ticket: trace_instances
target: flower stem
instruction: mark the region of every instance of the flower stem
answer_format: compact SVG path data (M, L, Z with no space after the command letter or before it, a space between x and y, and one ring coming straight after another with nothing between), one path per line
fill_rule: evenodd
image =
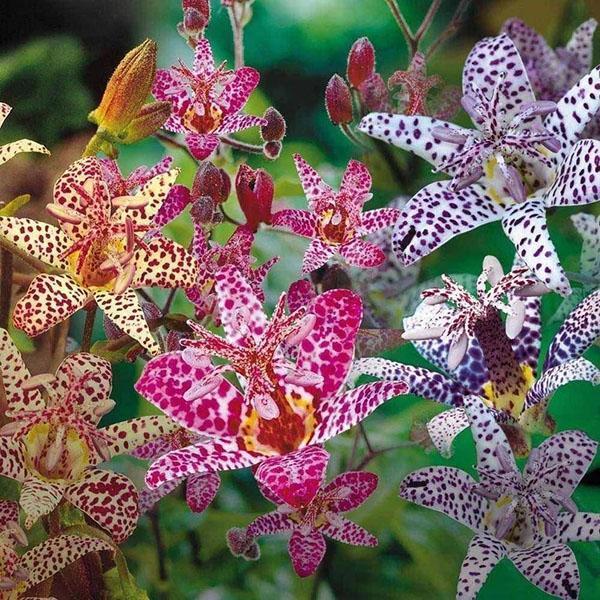
M263 154L263 149L262 145L258 145L246 143L224 135L220 135L219 138L221 142L225 143L238 150L250 153L259 154Z
M91 308L87 309L81 346L81 352L89 352L91 345L91 343L96 313L97 311L97 306L95 303Z
M415 38L402 12L396 2L396 0L385 0L405 39L409 52L409 59L411 59L416 50L417 46Z
M168 580L168 573L165 558L166 552L162 536L162 532L160 526L160 521L158 509L157 505L147 512L149 518L155 542L159 577L160 581L164 582Z
M164 306L163 305L162 311L163 315L169 313L171 306L176 294L177 290L177 288L172 288L170 291Z
M462 25L464 15L471 1L472 0L462 0L458 5L452 18L445 29L429 47L426 53L426 58L428 59L447 41L457 32Z
M13 260L13 256L10 251L3 248L0 251L0 328L6 329L8 325L11 304L12 292Z
M196 160L190 152L186 145L178 141L174 138L161 132L154 133L154 137L163 142L167 145L185 152L192 158Z
M234 2L232 6L228 8L229 16L233 35L234 51L234 64L236 70L244 66L244 33L246 6L247 2Z
M102 141L98 135L94 134L88 143L82 155L82 158L94 156L99 152L101 147Z

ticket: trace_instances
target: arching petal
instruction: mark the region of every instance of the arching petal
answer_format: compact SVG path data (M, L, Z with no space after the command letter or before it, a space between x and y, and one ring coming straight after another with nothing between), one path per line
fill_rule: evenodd
M299 154L294 154L294 161L302 187L309 204L318 199L333 193L331 187L325 183L317 171L306 162Z
M19 503L25 514L25 526L29 529L36 523L39 518L48 514L54 510L58 505L63 496L63 490L57 486L34 477L29 477L24 481L20 495Z
M99 431L105 434L110 438L107 443L111 456L117 456L121 454L129 454L138 448L142 447L149 442L160 438L166 434L172 433L179 429L179 426L167 416L163 415L150 415L119 422L100 429Z
M0 528L4 529L9 522L19 522L19 506L17 502L9 500L0 500Z
M475 184L457 192L450 191L448 181L439 181L428 185L419 191L407 204L395 227L392 238L392 247L401 262L406 266L427 255L457 235L470 231L480 226L500 219L505 210L487 195L481 186Z
M573 515L569 513L563 512L556 517L556 533L552 537L552 541L560 544L580 541L600 541L600 513L579 512Z
M23 481L27 475L27 471L25 467L25 458L20 443L14 440L10 437L0 436L0 475L18 481Z
M208 473L201 475L190 475L186 481L186 501L189 507L193 512L200 513L204 511L211 503L215 498L220 486L220 476L216 473Z
M272 225L275 227L282 227L298 235L312 238L316 233L316 226L317 218L315 213L306 210L286 209L275 213L272 217Z
M592 65L593 49L593 36L598 24L594 18L590 18L577 27L565 47L565 48L576 60L577 65L587 70Z
M264 535L269 535L290 530L295 528L296 524L289 516L288 514L278 511L275 511L259 516L250 523L246 531L250 538L255 538Z
M426 426L430 437L433 444L443 457L448 458L452 455L452 444L457 435L470 426L470 423L463 408L455 408L440 413L429 420Z
M229 113L235 113L243 108L251 94L258 85L260 80L260 75L258 71L250 67L243 67L235 70L233 78L227 84L219 96L218 101L219 105Z
M340 251L341 256L351 265L360 268L371 268L379 266L387 259L383 251L376 245L368 241L356 238L350 242L341 246Z
M156 213L152 221L153 227L161 228L181 214L191 201L191 196L190 191L186 186L179 184L172 186L164 201Z
M34 141L27 139L22 139L17 141L16 141L0 146L0 165L5 163L17 154L25 152L35 152L49 155L50 153L46 147Z
M243 114L242 112L238 114L231 114L225 117L219 127L214 133L218 135L233 133L254 127L263 126L267 124L267 121L261 117Z
M501 542L485 534L474 537L471 541L466 555L461 567L458 584L457 593L457 599L464 600L475 600L479 593L489 574L497 564L506 554L506 548Z
M306 577L314 573L323 559L326 551L326 542L321 533L315 530L305 535L296 529L291 536L288 547L289 552L295 572L301 577Z
M324 496L330 494L335 498L329 503L329 509L334 512L347 512L355 509L364 503L374 492L378 483L378 477L373 473L362 471L350 471L341 474L336 477L328 484L324 487L323 492Z
M302 267L302 273L309 273L322 267L335 253L335 248L332 246L324 243L319 239L312 239L304 255Z
M366 211L362 215L361 228L366 233L372 233L393 225L398 221L401 215L401 211L398 209L389 207Z
M209 40L203 37L198 40L194 50L194 55L193 70L195 74L201 77L206 77L214 73L215 67L212 49Z
M138 491L138 505L140 516L144 515L150 510L164 497L176 489L183 480L175 479L167 482L155 489L151 490L144 486L143 488Z
M369 194L372 184L372 179L368 169L364 164L356 160L350 160L345 170L340 187L340 192L344 192L351 196L358 198L364 202Z
M377 538L362 527L340 515L336 515L335 523L327 523L321 529L322 533L337 541L356 546L375 547L378 543Z
M189 150L196 160L203 160L207 158L212 154L219 144L219 138L214 134L208 134L204 135L192 133L186 135L185 140Z

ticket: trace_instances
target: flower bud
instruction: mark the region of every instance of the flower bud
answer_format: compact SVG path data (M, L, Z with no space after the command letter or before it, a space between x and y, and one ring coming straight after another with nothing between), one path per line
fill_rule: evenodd
M375 51L373 46L367 37L362 37L355 41L348 54L347 69L347 79L354 88L359 88L363 82L367 79L374 73L375 65Z
M274 190L273 178L263 169L254 170L246 164L242 164L237 172L235 183L236 192L239 204L246 218L247 225L254 231L257 231L259 223L271 224L271 213Z
M195 200L203 196L207 196L212 199L215 204L219 204L225 202L230 194L231 186L231 182L229 177L223 169L218 168L210 162L205 162L200 167L196 173L192 187L191 196Z
M267 122L267 124L262 126L260 130L262 139L266 142L279 141L285 136L286 130L286 123L280 112L273 107L269 107L264 113L263 117Z
M156 66L157 44L153 41L148 39L129 52L121 61L110 78L99 106L89 114L88 119L114 136L119 136L139 113L150 91L155 76Z
M195 200L192 205L190 211L190 215L194 223L201 225L210 224L214 222L216 203L208 196L202 196Z
M337 125L350 123L353 119L352 110L352 102L350 90L347 84L338 74L332 76L327 85L325 93L325 104L328 115L333 124Z
M276 160L280 155L282 148L281 142L277 141L268 141L263 146L263 153L266 158L270 160Z
M172 107L170 102L162 101L156 101L143 105L136 117L131 122L127 128L122 141L127 144L133 143L150 136L156 132L166 121L170 116Z
M388 90L384 81L379 73L375 73L365 80L361 86L360 93L366 109L370 111L386 111L389 106L389 99Z
M195 35L202 32L209 22L211 14L210 0L183 0L182 5L184 17L183 21L183 25L187 33L191 35Z

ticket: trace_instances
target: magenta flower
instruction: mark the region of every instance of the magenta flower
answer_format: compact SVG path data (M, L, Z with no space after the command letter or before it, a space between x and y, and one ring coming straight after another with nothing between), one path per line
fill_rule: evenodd
M256 539L261 536L287 531L292 531L288 547L294 569L301 578L314 574L323 558L326 550L325 536L352 545L377 546L377 539L359 525L347 519L341 514L355 509L365 502L377 488L378 478L374 473L358 471L345 472L337 476L329 484L323 485L329 455L321 446L312 446L278 458L274 458L261 464L255 474L260 489L266 499L277 505L277 510L258 517L251 522L245 530L234 529L228 532L228 542L231 550L236 556L257 557Z
M201 38L196 45L193 70L181 63L166 70L158 70L152 92L157 99L171 102L173 109L172 114L163 126L166 130L185 134L186 143L193 156L200 160L207 158L218 146L220 136L256 126L266 125L267 121L261 117L246 115L241 112L250 95L259 83L260 75L254 68L244 67L233 71L225 69L225 63L215 67L211 46L207 38Z
M374 244L363 239L365 235L382 229L391 225L398 219L400 212L393 208L384 208L363 212L363 205L373 196L370 192L372 181L366 166L354 159L349 162L343 177L339 192L336 192L322 180L320 175L297 153L294 158L299 177L305 194L308 200L310 211L289 209L277 212L272 217L272 226L279 226L312 240L305 254L302 269L305 274L322 266L337 253L351 265L363 268L376 267L384 262L385 256L382 250Z
M356 336L362 317L361 298L347 290L332 290L317 297L312 304L285 316L285 295L279 302L269 321L255 293L236 268L227 265L217 273L215 286L219 313L227 337L219 336L195 324L191 324L199 339L184 341L184 351L166 353L150 361L136 385L137 391L188 430L213 439L167 453L152 464L145 480L150 488L197 473L201 474L250 466L310 445L320 444L360 422L386 400L406 392L405 383L371 383L346 392L342 391L351 364ZM226 372L236 374L239 389L222 376ZM223 359L218 366L211 362L212 355Z
M0 330L0 365L7 405L4 417L10 421L0 429L0 475L21 482L20 504L26 515L25 525L30 528L39 518L55 509L63 498L87 514L110 533L118 544L126 539L136 526L138 514L136 489L126 476L98 469L97 465L119 454L125 453L175 428L174 424L165 416L143 417L97 429L101 417L112 409L115 403L109 397L112 379L110 364L95 355L84 353L68 355L54 374L30 375L18 351L5 330Z
M579 512L571 496L595 456L597 444L581 431L564 431L549 438L533 450L522 474L518 469L508 441L491 413L476 396L467 398L466 407L477 449L479 482L463 471L449 467L429 467L413 472L405 478L400 487L400 498L444 513L475 532L459 575L457 598L474 600L491 571L503 557L508 557L519 571L532 583L547 593L565 599L576 599L579 593L580 579L575 555L565 543L577 541L600 541L600 514Z
M475 129L468 129L429 117L373 113L364 118L359 129L369 135L415 153L452 177L451 181L440 181L427 185L409 201L394 230L394 251L406 266L434 250L455 236L490 222L501 220L505 233L514 244L521 259L547 286L563 295L568 295L571 289L548 232L545 209L561 206L585 205L600 200L600 141L578 139L600 107L600 66L584 76L556 102L536 99L519 53L509 37L505 34L477 42L467 59L463 73L463 106L475 125Z

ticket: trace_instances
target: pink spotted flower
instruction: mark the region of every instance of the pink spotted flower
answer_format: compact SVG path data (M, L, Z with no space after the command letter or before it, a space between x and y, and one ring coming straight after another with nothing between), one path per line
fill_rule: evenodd
M232 70L226 69L225 63L215 67L212 50L208 39L204 38L198 41L194 51L195 55L192 70L182 63L165 70L158 70L152 92L157 99L172 102L173 112L164 125L166 130L185 134L186 143L193 156L200 160L207 158L217 147L222 136L255 126L267 125L267 121L261 117L247 115L241 112L250 95L259 83L260 75L255 69L248 67Z
M370 192L372 182L370 174L364 164L354 160L349 162L343 177L340 189L337 193L321 179L320 175L297 153L294 158L299 177L305 194L308 200L310 210L283 210L273 214L272 225L283 227L298 235L310 238L311 242L304 256L302 271L306 273L317 269L327 263L330 258L338 254L351 265L363 268L377 267L385 261L385 256L381 248L362 238L366 235L392 225L399 217L400 211L393 208L384 208L363 212L363 206L373 196Z
M273 459L258 467L256 474L260 489L266 499L274 503L278 509L253 520L245 530L233 529L228 532L228 543L233 554L248 558L259 557L255 541L259 536L291 531L288 549L294 569L299 576L305 577L313 574L323 559L326 549L325 536L344 543L361 546L377 546L377 539L359 525L345 518L342 514L358 507L368 499L377 487L378 479L375 474L361 471L351 471L340 474L324 486L325 473L329 456L321 446L313 446L282 457Z

